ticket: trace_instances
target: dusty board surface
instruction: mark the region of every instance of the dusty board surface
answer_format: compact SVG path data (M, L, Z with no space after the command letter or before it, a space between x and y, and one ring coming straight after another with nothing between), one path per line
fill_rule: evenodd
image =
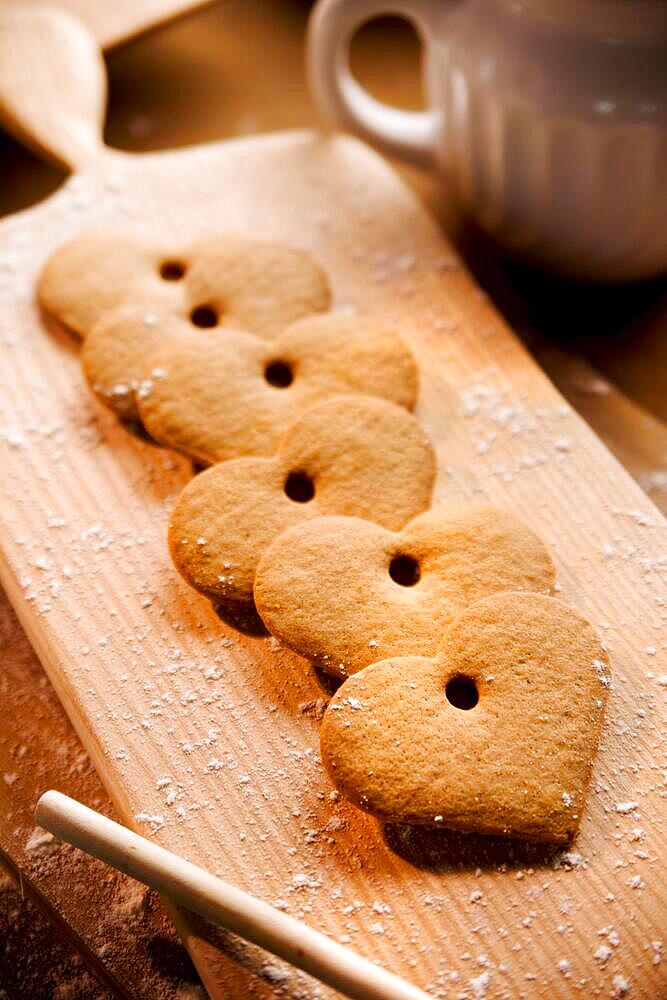
M52 200L2 226L2 577L10 597L126 823L358 948L438 995L610 995L629 986L632 996L656 996L666 985L657 942L664 922L664 831L661 826L659 706L664 703L667 534L662 517L536 369L460 268L426 216L379 159L355 143L296 134L148 157L107 156L101 167L72 179ZM270 641L233 633L174 575L163 537L169 506L190 473L186 463L131 436L91 402L82 383L74 344L42 323L33 300L34 277L48 251L73 233L111 221L186 238L229 227L301 243L314 251L331 273L338 303L390 318L412 342L422 364L423 384L419 412L442 457L438 496L484 496L517 510L554 545L563 593L602 627L614 655L615 681L603 743L571 871L541 848L386 829L332 798L317 755L316 701L326 696L308 667ZM274 961L248 957L264 978L240 972L235 959L201 949L191 941L208 988L230 997L283 992L311 995L320 989L297 975L285 979Z
M4 594L0 593L0 858L14 875L20 897L31 896L97 975L94 981L80 964L61 962L68 951L53 955L51 942L43 942L41 929L33 920L18 926L14 908L16 896L0 914L0 934L4 943L0 961L0 981L7 992L5 999L47 997L51 988L71 989L71 998L109 999L105 987L122 1000L185 1000L184 992L190 988L194 1000L196 979L170 923L163 913L156 893L65 844L60 844L35 827L33 808L43 790L57 783L75 797L110 816L114 813L99 779L61 707ZM35 939L45 946L35 950Z

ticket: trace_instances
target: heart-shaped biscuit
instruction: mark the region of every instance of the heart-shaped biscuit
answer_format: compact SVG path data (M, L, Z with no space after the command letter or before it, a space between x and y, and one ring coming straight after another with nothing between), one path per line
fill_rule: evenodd
M349 396L333 398L309 410L286 431L274 458L244 458L218 464L195 477L181 493L170 520L169 541L173 561L181 574L195 588L220 604L252 603L255 571L261 554L279 533L320 515L336 513L370 519L394 531L429 506L436 470L435 453L419 422L403 408L377 398Z
M185 322L169 315L146 329L143 309L124 310L95 328L82 347L84 371L94 391L104 398L124 399L129 407L136 400L139 417L154 439L204 464L250 455L273 456L287 427L304 412L328 397L345 394L363 394L381 397L411 409L418 390L418 370L411 352L398 336L367 319L332 314L310 317L293 324L270 342L239 330L203 332L194 339Z
M358 518L321 517L282 534L266 551L257 569L254 592L256 606L267 628L281 641L328 672L340 676L350 675L377 659L401 655L434 656L443 631L462 607L494 593L509 590L550 592L556 575L549 550L538 536L510 513L490 506L454 505L438 507L417 517L397 534Z
M507 593L487 598L463 610L447 630L434 660L411 656L376 662L345 682L329 703L321 729L321 758L338 789L355 804L383 820L444 827L552 842L568 841L578 827L600 733L610 678L608 658L590 624L561 602L538 594Z
M238 327L269 338L280 332L285 325L310 314L328 310L331 297L327 276L308 252L298 248L236 234L207 238L182 248L174 248L138 234L100 230L80 236L58 248L47 261L39 279L38 296L43 308L85 339L97 322L119 306L145 304L147 310L156 309L193 319L194 324Z

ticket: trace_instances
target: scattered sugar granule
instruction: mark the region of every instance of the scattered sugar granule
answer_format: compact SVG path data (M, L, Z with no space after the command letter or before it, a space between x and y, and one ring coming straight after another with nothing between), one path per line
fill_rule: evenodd
M141 812L135 815L135 820L139 823L145 823L156 829L158 829L164 825L165 821L164 817L161 815L151 815L145 812Z
M616 812L620 814L627 814L632 812L638 809L639 805L638 801L627 801L616 803Z
M606 937L608 944L615 948L620 944L620 936L613 926L604 926L597 932L599 937Z
M267 981L273 985L279 985L285 983L289 980L291 975L288 970L274 965L267 964L262 969L262 975Z
M21 448L25 442L23 435L17 431L8 431L10 432L5 432L0 435L0 439L4 439L12 448L17 449Z
M572 796L568 791L564 791L562 795L562 800L566 808L569 808L572 804L573 800Z
M639 526L650 526L652 522L650 520L644 512L637 510L627 510L627 516L634 520Z
M488 971L484 971L477 976L469 980L469 984L473 992L475 1000L484 1000L491 980L491 975Z
M355 710L359 710L363 708L363 703L358 699L350 696L343 701L351 708Z
M372 912L379 914L387 914L391 913L391 908L388 904L384 904L376 900L372 903Z
M611 947L605 944L601 944L593 953L593 958L603 966L609 960L613 953Z
M556 868L575 869L584 869L587 867L587 863L579 852L568 851L557 857L554 867Z
M144 400L150 396L154 387L154 381L150 379L142 379L136 384L135 393L139 399ZM116 389L119 389L117 385Z
M571 439L565 436L561 436L556 438L554 442L554 447L558 450L562 452L566 452L570 450L572 446L572 442Z
M564 958L559 960L557 964L558 969L565 978L569 978L571 971L571 964L570 960Z
M25 848L28 853L40 856L48 856L59 850L60 843L53 834L40 827L36 826L31 833L26 842Z
M483 898L483 894L480 889L475 889L470 893L469 900L472 904L473 903L477 902Z
M620 998L624 997L630 992L630 982L625 976L618 974L613 977L612 983L613 989L613 996L616 1000L620 1000Z
M309 876L305 874L297 874L293 876L292 881L293 886L298 889L303 888L319 888L322 883L318 880L309 878Z
M603 686L608 687L610 686L610 679L607 673L607 664L603 661L595 658L592 663L598 675L598 679Z

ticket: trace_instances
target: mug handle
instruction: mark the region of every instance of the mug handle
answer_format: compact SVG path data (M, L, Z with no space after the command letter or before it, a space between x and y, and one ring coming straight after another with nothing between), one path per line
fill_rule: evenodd
M435 152L437 116L433 109L416 112L402 111L375 99L356 82L349 68L349 48L354 34L368 21L383 15L392 14L404 17L414 24L423 42L432 26L432 0L319 0L311 16L308 31L307 61L310 83L316 102L326 117L357 134L385 152L422 166L435 167Z

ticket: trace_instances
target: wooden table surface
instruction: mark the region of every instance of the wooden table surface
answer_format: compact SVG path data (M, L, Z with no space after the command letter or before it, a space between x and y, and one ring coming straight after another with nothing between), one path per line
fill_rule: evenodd
M0 689L3 707L0 747L0 851L22 881L68 935L103 986L82 968L79 958L56 949L57 969L50 962L49 948L34 948L34 940L47 941L48 927L4 884L0 893L0 928L20 923L26 933L7 937L0 958L0 997L79 996L183 997L197 995L196 976L153 895L68 850L40 840L33 828L31 809L46 777L62 789L108 812L112 808L6 601L0 605ZM664 281L629 289L585 289L570 287L503 263L476 233L468 231L434 179L405 169L405 177L458 242L477 277L525 339L551 377L663 511L667 511L667 337L667 292ZM108 60L112 94L106 136L111 145L134 150L165 148L237 135L316 123L317 117L306 92L302 69L302 37L309 4L288 0L227 0L114 52ZM355 46L355 65L364 82L385 100L408 107L418 104L417 46L411 32L392 21L367 28ZM0 161L5 184L0 185L0 214L26 207L55 188L63 177L4 136L0 136ZM68 983L69 992L55 991Z

